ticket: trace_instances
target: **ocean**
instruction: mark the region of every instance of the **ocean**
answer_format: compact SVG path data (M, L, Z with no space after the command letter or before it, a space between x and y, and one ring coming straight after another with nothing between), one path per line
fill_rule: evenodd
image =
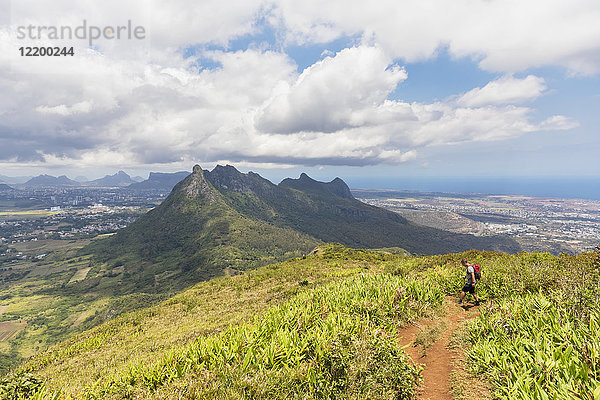
M346 181L351 188L362 189L384 189L409 190L423 192L470 193L513 195L521 195L539 197L582 199L600 200L600 177L494 177L490 178L476 177L420 177L378 178L374 177L367 179L363 177L354 179L350 178Z

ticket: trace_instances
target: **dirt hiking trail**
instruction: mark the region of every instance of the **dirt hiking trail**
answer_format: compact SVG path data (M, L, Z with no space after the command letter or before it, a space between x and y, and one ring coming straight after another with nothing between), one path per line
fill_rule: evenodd
M465 370L464 356L464 350L459 344L453 343L453 335L465 324L461 324L479 315L478 306L467 304L459 305L456 298L446 297L445 302L445 315L437 319L419 321L419 323L405 327L399 332L400 346L406 346L405 351L415 363L423 366L423 382L417 390L416 398L420 400L453 400L463 385L469 387L469 398L491 398L488 388L480 382L473 382L473 377ZM474 386L477 393L473 393ZM459 394L458 398L464 397Z

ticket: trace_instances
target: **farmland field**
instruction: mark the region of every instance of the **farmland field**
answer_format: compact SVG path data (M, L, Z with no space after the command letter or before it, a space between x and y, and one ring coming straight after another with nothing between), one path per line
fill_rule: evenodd
M80 281L86 278L87 275L91 268L92 267L86 267L88 268L84 268L77 271L69 281L69 283Z
M47 217L58 214L58 212L42 209L40 210L10 210L0 211L0 218L7 220L37 219Z
M90 241L85 239L76 240L57 240L48 239L44 240L30 241L17 243L10 245L18 251L28 254L35 255L60 250L73 249L80 248L86 245Z
M0 342L12 339L15 335L26 327L27 323L23 321L17 320L9 321L0 322Z
M89 255L77 256L78 249L89 243L91 239L65 240L56 240L49 239L15 243L8 246L16 254L28 255L28 259L18 259L12 262L5 262L0 269L0 324L5 327L2 332L4 340L0 342L0 372L6 372L9 367L68 337L75 332L84 330L109 318L111 314L132 307L138 307L152 302L152 296L136 295L126 298L116 293L118 285L111 283L122 279L124 270L110 266L91 268ZM14 322L27 320L27 324ZM36 256L46 254L41 259Z

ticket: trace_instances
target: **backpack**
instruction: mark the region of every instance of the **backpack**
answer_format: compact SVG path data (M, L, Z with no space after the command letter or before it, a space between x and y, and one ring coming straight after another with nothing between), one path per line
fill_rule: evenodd
M480 266L476 264L472 264L474 271L475 278L478 282L481 278L481 271Z

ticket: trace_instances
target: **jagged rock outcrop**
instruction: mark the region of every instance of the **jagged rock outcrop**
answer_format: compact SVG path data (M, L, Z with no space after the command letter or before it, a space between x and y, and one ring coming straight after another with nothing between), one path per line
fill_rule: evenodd
M187 197L191 198L196 197L200 195L204 197L210 201L215 201L217 197L214 187L206 180L203 169L199 165L195 165L192 174L182 181L182 190L186 193Z

